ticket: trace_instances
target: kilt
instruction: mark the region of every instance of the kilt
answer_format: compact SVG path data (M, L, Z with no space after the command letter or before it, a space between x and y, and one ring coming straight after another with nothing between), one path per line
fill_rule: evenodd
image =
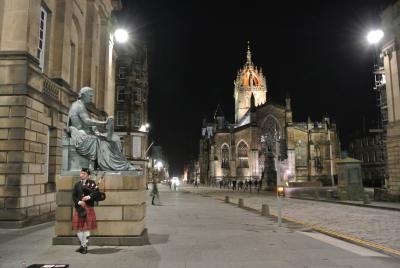
M76 208L73 209L73 220L72 229L75 230L84 230L84 231L88 230L92 230L97 228L96 217L94 207L88 206L86 206L87 213L87 217L83 218L78 217L78 214Z

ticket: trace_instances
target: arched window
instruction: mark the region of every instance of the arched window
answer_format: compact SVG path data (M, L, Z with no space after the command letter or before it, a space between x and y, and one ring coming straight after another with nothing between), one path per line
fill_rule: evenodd
M317 143L314 148L315 148L315 165L317 168L318 169L322 169L323 167L323 162L322 160L320 147Z
M295 160L296 166L307 166L307 152L305 143L303 141L299 140L296 144L295 151Z
M221 149L221 168L229 168L229 147L225 144L224 144Z
M241 141L238 146L238 167L241 168L247 168L249 167L248 160L248 148L246 144L242 141Z

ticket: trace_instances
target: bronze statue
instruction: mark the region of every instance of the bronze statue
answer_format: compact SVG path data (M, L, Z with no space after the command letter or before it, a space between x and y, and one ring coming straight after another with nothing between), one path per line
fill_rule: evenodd
M116 171L131 170L138 170L128 162L122 153L122 147L119 137L113 133L113 117L108 117L105 121L101 121L90 118L89 113L86 108L86 105L92 101L94 90L89 87L83 87L80 91L78 99L71 106L69 111L67 127L77 152L81 156L87 159L94 160L101 170L112 170ZM108 131L105 133L100 133L97 127L99 126L105 126Z

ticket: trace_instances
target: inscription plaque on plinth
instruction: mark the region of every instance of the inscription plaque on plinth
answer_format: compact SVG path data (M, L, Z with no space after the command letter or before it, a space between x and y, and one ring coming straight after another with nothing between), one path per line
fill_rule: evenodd
M147 231L145 227L146 205L146 182L145 177L138 172L131 171L111 172L106 173L99 189L105 189L106 195L106 199L98 203L95 207L97 222L97 229L91 232L90 245L97 245L101 246L106 245L126 246L143 245L147 243ZM79 179L79 174L74 175L61 175L57 176L56 181L57 192L56 197L56 213L55 236L53 239L53 245L78 245L79 242L76 236L76 232L72 229L72 214L74 207L72 200L72 190L74 185Z

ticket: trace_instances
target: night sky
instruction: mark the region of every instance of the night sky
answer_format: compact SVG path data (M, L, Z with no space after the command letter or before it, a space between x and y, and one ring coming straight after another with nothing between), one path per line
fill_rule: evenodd
M372 88L373 48L367 44L365 36L370 29L379 27L379 16L382 10L395 1L390 0L314 1L231 1L161 1L123 1L123 10L117 13L119 23L127 29L133 39L147 44L149 61L149 121L151 125L150 135L163 149L170 165L170 174L175 176L183 174L183 164L189 160L197 158L202 118L207 118L210 122L218 103L229 121L234 122L233 82L239 69L243 66L246 60L247 41L249 41L254 64L262 68L267 81L268 92L267 98L282 104L287 91L291 96L294 121L306 121L309 115L313 121L320 121L323 115L329 115L338 126L343 149L347 147L348 140L357 130L361 130L364 116L367 126L373 127L377 117L376 98Z

